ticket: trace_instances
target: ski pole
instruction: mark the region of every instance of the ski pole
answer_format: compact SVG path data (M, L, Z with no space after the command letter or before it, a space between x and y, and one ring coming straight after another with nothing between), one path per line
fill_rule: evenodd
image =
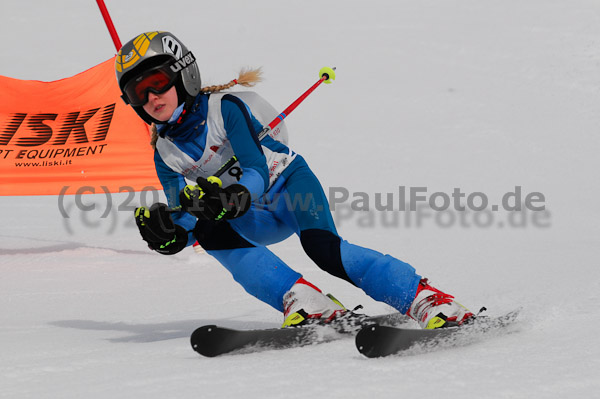
M268 125L266 125L258 135L258 140L260 141L273 129L282 121L322 83L330 84L335 78L335 67L332 68L328 67L323 67L319 72L320 79L315 83L305 92L291 104L281 113L274 118ZM215 177L219 177L227 170L237 162L237 158L234 156L223 165L219 169L214 175Z
M258 135L259 141L263 139L266 135L282 121L323 82L327 84L332 83L332 80L335 80L335 67L332 68L328 67L323 67L319 72L320 79L291 104L262 130Z

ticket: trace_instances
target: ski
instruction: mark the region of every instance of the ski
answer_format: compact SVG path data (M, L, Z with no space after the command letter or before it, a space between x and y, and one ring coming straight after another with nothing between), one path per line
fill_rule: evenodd
M402 328L391 326L386 326L376 323L362 327L355 337L356 346L359 352L368 358L382 357L396 354L409 353L412 349L416 354L442 348L466 345L475 342L483 337L505 329L515 321L520 313L520 309L506 313L500 317L479 316L471 323L458 327L453 327L428 330L424 329Z
M354 335L361 327L367 324L391 325L398 326L408 322L410 318L399 313L394 313L370 317L352 313L350 317L337 319L327 324L310 324L298 327L260 329L246 330L235 329L213 325L207 325L197 328L191 335L190 342L193 350L206 357L214 357L229 353L248 353L272 349L284 349L328 342Z

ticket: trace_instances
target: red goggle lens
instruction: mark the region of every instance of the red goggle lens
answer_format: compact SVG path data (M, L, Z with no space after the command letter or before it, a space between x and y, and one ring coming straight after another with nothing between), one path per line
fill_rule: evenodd
M148 100L148 96L149 92L160 94L165 92L171 88L176 81L177 75L169 72L168 68L161 68L146 72L128 82L124 87L123 91L132 106L140 106L146 104Z

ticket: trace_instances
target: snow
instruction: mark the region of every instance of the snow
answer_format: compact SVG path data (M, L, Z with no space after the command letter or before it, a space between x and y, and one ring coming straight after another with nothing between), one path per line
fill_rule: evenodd
M598 302L600 298L598 185L600 126L600 5L597 1L401 0L346 1L335 5L311 0L291 3L271 0L215 2L183 0L168 5L157 0L105 1L123 42L144 30L171 30L196 53L205 84L228 82L242 66L263 66L267 80L256 89L281 110L314 82L321 66L337 66L337 81L322 86L287 119L293 148L306 157L326 188L345 188L350 193L365 192L371 199L371 212L350 212L351 198L335 210L340 232L349 241L400 257L472 309L485 305L493 315L524 306L517 332L468 346L419 355L379 359L362 358L350 339L312 347L209 359L200 357L189 348L188 337L196 327L210 322L238 328L277 327L283 319L279 313L247 295L215 260L189 249L170 258L149 252L138 235L129 211L116 209L127 201L126 195L115 195L108 217L102 218L108 200L102 195L83 197L85 204L97 204L95 211L79 211L72 196L63 199L70 218L61 217L58 197L2 197L0 261L0 398L30 398L355 397L439 396L473 398L572 398L593 396L599 389ZM115 55L114 47L95 3L69 0L27 2L4 0L0 27L5 38L0 58L3 75L21 79L54 80L74 75ZM525 193L542 192L547 212L519 212L519 226L511 225L508 212L493 212L493 223L482 223L473 212L438 213L425 209L419 224L413 211L411 225L402 216L389 226L388 214L374 210L374 193L398 193L399 187L427 187L427 193L484 192L493 203L519 185ZM363 303L368 314L386 313L392 309L316 269L294 238L272 248L306 277L350 306Z

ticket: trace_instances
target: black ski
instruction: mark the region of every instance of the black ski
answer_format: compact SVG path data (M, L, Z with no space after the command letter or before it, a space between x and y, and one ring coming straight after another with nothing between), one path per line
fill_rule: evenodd
M479 316L471 323L458 327L453 327L429 330L409 328L401 328L376 324L364 326L357 334L355 339L357 350L368 358L381 357L402 353L412 349L418 352L426 352L434 349L465 345L476 341L484 336L504 329L512 324L516 319L521 310L516 310L498 317Z
M333 341L355 334L363 325L375 323L383 325L400 325L411 320L406 316L399 313L393 313L384 315L371 317L353 314L350 318L337 319L328 324L310 324L299 327L241 330L211 325L206 325L198 328L191 334L191 347L202 356L213 357L232 352L239 353L247 353L270 349L283 349Z

